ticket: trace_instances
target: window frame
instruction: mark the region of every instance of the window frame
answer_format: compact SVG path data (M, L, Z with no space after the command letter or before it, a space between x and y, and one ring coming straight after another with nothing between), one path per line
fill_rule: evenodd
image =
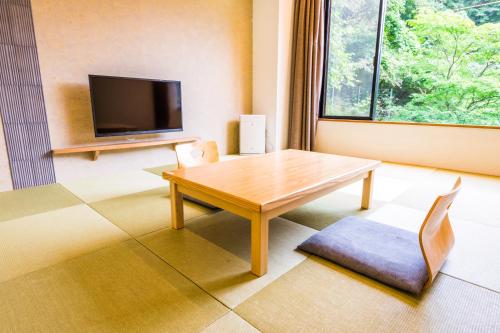
M339 119L319 118L319 121L329 122L348 123L374 124L393 125L417 126L440 127L462 128L469 129L477 129L496 130L500 130L500 126L490 125L459 124L449 123L433 123L429 122L393 121L371 120L367 119L363 120L357 119L344 119L346 118Z
M376 57L377 67L374 72L376 83L375 92L372 85L372 96L371 101L370 116L365 117L345 116L328 116L324 114L326 107L326 91L327 85L328 63L330 29L331 7L331 0L325 0L325 12L327 13L324 26L325 32L325 44L323 69L320 96L320 102L318 116L320 121L343 122L396 125L421 126L455 127L469 129L494 130L500 131L500 126L494 125L463 124L453 123L426 122L404 121L376 120L376 101L379 93L378 88L380 73L380 65L382 57L383 41L383 35L385 24L385 14L388 0L379 0L384 5L379 8L379 13L377 42L375 55Z
M330 38L331 18L332 0L325 0L325 11L326 15L324 28L325 30L324 39L324 44L323 71L320 97L319 118L328 119L366 120L374 120L376 113L376 103L378 96L378 90L380 71L380 66L382 57L383 39L385 19L385 15L387 0L379 0L379 6L376 43L374 52L372 89L371 90L370 111L369 116L345 116L325 115L326 107L326 100L328 72Z

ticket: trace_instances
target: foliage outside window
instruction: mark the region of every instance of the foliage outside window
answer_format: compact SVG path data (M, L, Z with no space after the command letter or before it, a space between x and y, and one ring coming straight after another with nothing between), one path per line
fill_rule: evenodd
M381 3L368 0L359 0L355 2L343 0L332 0L326 92L324 116L374 118L378 120L487 125L500 126L500 3L490 0L441 0L388 0L386 12L378 19L385 20L379 73L377 77L376 50L373 37L376 27L373 22L373 11L378 10ZM350 21L353 15L359 19L354 26ZM368 7L372 12L364 14ZM376 72L371 80L369 74ZM361 7L356 9L356 3Z
M377 44L377 29L379 18L380 0L360 0L356 1L346 0L333 0L331 4L330 31L328 52L328 64L326 92L325 115L348 117L369 117L372 92L374 80L374 54Z

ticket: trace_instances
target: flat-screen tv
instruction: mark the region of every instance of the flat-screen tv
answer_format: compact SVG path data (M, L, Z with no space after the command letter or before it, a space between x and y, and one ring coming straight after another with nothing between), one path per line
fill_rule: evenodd
M170 81L93 75L89 75L89 80L95 135L96 137L156 133L182 130L181 82L177 81Z

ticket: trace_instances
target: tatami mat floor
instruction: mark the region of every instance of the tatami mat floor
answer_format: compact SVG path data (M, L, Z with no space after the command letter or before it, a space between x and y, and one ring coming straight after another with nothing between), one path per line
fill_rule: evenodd
M250 227L247 221L224 211L214 212L191 203L185 203L186 227L178 232L170 229L169 185L159 176L172 165L0 194L0 332L304 332L369 332L385 331L436 332L450 331L500 332L500 178L386 163L376 172L373 208L365 211L360 210L361 183L356 183L273 220L270 226L270 246L269 273L259 279L249 273L250 251ZM448 190L458 175L462 176L464 187L450 213L456 237L456 244L433 287L420 297L411 296L325 261L296 250L297 245L314 233L348 215L359 215L416 232L437 194Z

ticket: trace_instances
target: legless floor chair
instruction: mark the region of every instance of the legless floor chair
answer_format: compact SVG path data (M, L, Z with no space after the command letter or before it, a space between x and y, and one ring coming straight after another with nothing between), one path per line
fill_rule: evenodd
M458 178L453 188L449 193L438 196L428 213L422 225L418 234L394 227L357 217L347 217L333 224L311 237L298 247L303 250L319 256L389 285L415 294L419 294L431 285L454 244L454 236L447 212L461 187L461 179Z
M218 148L215 141L197 141L193 143L179 144L175 146L176 155L179 168L186 168L198 166L206 164L218 162L219 158ZM184 199L198 204L210 209L216 210L221 209L217 207L195 198L185 195L184 194Z

